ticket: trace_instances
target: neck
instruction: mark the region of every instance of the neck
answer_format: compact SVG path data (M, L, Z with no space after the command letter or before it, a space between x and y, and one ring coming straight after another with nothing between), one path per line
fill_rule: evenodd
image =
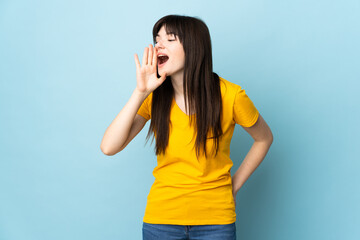
M174 89L174 93L176 97L180 97L184 98L183 85L183 71L182 73L171 75L171 81Z
M179 73L181 74L171 75L171 80L173 87L174 91L175 99L176 101L178 98L178 102L182 102L186 99L184 98L183 85L183 72ZM189 103L186 104L189 105ZM189 108L188 105L187 108ZM194 112L193 110L192 112Z

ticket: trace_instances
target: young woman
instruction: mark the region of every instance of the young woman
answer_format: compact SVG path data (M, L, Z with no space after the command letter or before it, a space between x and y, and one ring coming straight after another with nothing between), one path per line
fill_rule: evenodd
M153 171L155 179L147 199L147 204L143 221L143 239L203 239L220 240L236 239L236 220L235 205L237 192L265 157L273 140L271 131L251 100L240 86L224 79L213 72L211 43L209 31L205 23L198 18L176 15L169 15L160 19L153 27L153 40L156 45L145 48L141 65L137 53L135 56L137 85L129 100L105 132L100 149L107 155L113 155L123 150L141 130L147 121L151 119L147 140L152 133L156 141L157 165ZM236 173L231 178L230 171L233 163L229 156L231 139L236 123L242 126L255 141Z

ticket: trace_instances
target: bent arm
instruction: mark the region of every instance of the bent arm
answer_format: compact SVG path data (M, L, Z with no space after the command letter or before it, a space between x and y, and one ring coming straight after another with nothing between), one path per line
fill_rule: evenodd
M101 143L100 147L102 152L107 155L113 155L122 150L125 143L127 144L129 142L127 141L130 131L133 126L134 119L141 105L148 95L147 93L143 93L135 89L132 94L129 100L122 109L106 130ZM140 117L143 119L141 123L137 120L137 126L142 125L141 128L137 127L136 131L132 131L136 134L132 134L132 138L139 132L146 122L144 118Z
M260 114L257 122L253 126L249 127L243 127L252 137L255 141L244 159L242 163L232 178L233 188L233 192L234 198L239 190L250 176L261 163L265 157L273 141L273 136L271 131L269 127L264 120Z

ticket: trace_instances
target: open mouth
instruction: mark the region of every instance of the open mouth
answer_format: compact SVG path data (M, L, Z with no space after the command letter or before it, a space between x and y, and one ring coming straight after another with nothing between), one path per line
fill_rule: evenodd
M158 57L158 61L159 65L162 65L168 61L169 57L165 55L159 55Z

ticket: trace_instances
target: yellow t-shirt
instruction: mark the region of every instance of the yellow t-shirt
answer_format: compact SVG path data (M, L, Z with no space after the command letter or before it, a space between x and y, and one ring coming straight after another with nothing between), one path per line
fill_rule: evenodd
M189 117L178 106L174 98L171 107L170 117L173 127L170 127L169 143L165 153L157 156L157 165L153 171L155 179L149 193L143 221L147 223L162 224L193 225L224 224L229 224L236 221L235 205L232 193L232 182L230 170L233 165L230 155L230 144L234 129L236 123L245 127L249 127L256 123L259 113L253 103L241 87L220 77L220 81L223 109L222 129L224 134L220 137L218 154L215 159L211 153L211 149L214 145L212 139L208 140L206 147L209 154L207 160L203 154L197 161L194 145L196 135L193 139L194 127L190 125ZM151 117L151 106L152 92L144 101L137 113L149 121Z

